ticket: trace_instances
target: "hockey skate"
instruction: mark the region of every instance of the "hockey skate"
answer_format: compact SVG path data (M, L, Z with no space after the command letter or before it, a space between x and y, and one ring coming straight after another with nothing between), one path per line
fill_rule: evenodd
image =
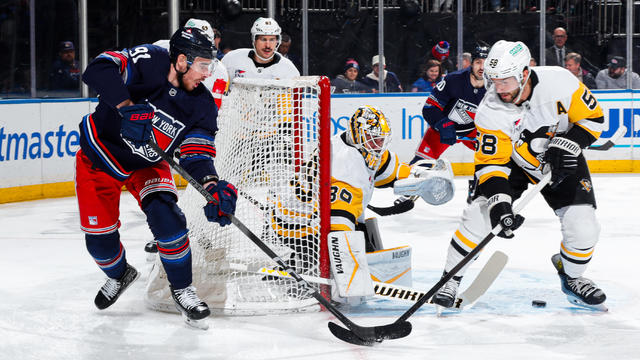
M558 273L561 281L561 286L563 293L565 293L569 302L576 305L587 308L602 311L609 311L605 304L606 296L604 293L594 282L589 279L582 277L573 278L568 276L564 271L561 256L559 253L552 256L551 260Z
M462 277L460 276L453 276L450 280L446 282L440 290L433 296L432 303L438 305L437 311L439 315L443 308L449 308L453 307L456 297L459 285Z
M209 326L205 319L211 314L207 304L205 303L197 296L195 287L189 286L181 289L174 289L171 286L171 294L177 308L183 316L185 322L188 325L198 329L207 330Z
M147 262L153 262L156 258L156 256L158 252L157 244L157 240L153 239L146 244L144 249L147 254Z
M131 265L127 264L126 269L122 277L118 279L108 278L96 296L94 302L97 308L101 310L105 309L113 304L118 298L139 276L139 272Z

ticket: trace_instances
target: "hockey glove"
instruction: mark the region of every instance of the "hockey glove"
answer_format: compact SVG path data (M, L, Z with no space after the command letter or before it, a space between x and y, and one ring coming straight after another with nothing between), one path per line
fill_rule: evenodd
M135 104L137 105L125 106L119 109L118 110L122 117L121 130L121 134L122 138L131 141L136 147L143 146L148 142L151 136L153 127L152 122L154 115L154 109L148 104Z
M231 220L226 215L235 213L236 203L238 197L236 188L231 184L223 180L219 180L215 185L211 184L206 187L206 189L214 198L217 202L208 202L204 207L205 215L210 222L216 222L223 226L231 224Z
M511 196L504 194L497 194L488 199L488 206L492 229L499 224L501 225L503 230L498 234L499 237L508 238L513 238L514 236L513 231L520 227L524 221L524 217L520 215L514 215L511 203Z
M578 159L577 159L581 152L580 146L575 142L566 138L560 137L554 137L550 142L544 156L544 162L550 166L552 174L550 188L555 189L567 177L573 174L577 171Z
M440 136L440 142L444 144L450 145L454 145L456 142L456 134L455 123L448 118L445 117L440 120L434 125L435 130L439 132Z

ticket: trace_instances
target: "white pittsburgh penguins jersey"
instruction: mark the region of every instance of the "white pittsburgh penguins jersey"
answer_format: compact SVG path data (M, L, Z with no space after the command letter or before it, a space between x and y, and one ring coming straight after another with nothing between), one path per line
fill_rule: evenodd
M493 177L509 178L510 171L508 164L511 159L532 178L538 180L542 178L542 170L541 161L551 138L555 136L562 136L574 127L579 127L590 140L595 141L600 135L603 129L604 121L603 112L594 96L579 80L566 69L555 67L536 67L531 70L532 92L528 100L519 106L502 103L494 88L490 89L479 105L474 124L478 130L478 142L475 158L476 176L480 184Z
M400 162L396 154L386 150L377 168L373 170L368 168L360 151L346 143L345 133L332 136L331 143L331 231L354 231L356 224L365 222L364 214L373 192L374 187L383 187L392 186L396 179L408 178L410 171L409 165Z
M288 79L300 76L299 71L289 59L282 57L279 53L275 53L273 61L268 63L266 67L262 66L256 66L252 58L254 49L244 48L231 51L223 57L222 62L227 68L230 80L232 80L237 77L252 78L275 79Z

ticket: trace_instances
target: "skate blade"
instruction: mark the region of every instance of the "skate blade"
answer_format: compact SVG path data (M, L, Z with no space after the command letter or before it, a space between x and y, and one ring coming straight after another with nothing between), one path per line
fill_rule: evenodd
M208 330L209 326L208 322L205 317L205 319L196 320L188 318L187 317L183 315L184 321L189 327L200 330L204 330L204 331Z
M569 302L575 305L585 308L598 311L604 312L608 312L608 307L603 303L595 305L587 304L575 297L568 295L567 294L567 298Z
M147 263L150 263L155 261L157 257L157 253L149 253L148 251L146 259Z

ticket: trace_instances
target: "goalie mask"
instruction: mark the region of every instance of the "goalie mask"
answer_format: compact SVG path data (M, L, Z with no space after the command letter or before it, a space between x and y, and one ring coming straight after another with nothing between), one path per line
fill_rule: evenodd
M386 118L382 112L372 106L367 105L359 107L349 121L347 132L348 142L360 151L364 158L368 168L372 169L376 169L391 140L391 128Z
M504 93L511 92L518 89L518 92L513 96L514 100L513 103L517 103L520 99L524 87L529 77L529 71L525 79L523 71L529 68L529 64L531 56L528 48L523 42L512 42L501 40L493 45L485 62L484 72L488 89L495 87L497 93Z

